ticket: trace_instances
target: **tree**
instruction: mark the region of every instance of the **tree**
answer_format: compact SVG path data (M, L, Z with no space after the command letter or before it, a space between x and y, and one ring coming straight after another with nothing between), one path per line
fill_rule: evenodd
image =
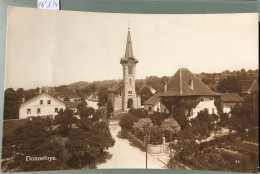
M100 107L101 106L105 106L105 104L106 104L108 100L108 96L107 89L106 87L101 87L98 92L98 99L99 97L98 102L98 106Z
M144 119L139 119L139 121L135 122L133 126L133 129L136 135L140 138L141 138L145 135L147 135L151 133L151 128L152 130L153 125L152 121L148 118L142 118Z
M55 123L59 125L58 128L58 130L62 136L66 137L68 136L70 131L71 131L72 127L73 124L77 123L78 119L75 117L74 116L73 111L69 109L65 109L64 111L62 110L59 111L57 116L55 118Z
M181 129L181 127L177 122L177 121L172 118L169 118L165 119L162 123L161 127L164 134L167 139L169 140L170 136L170 134L174 135L178 133Z
M217 90L220 92L225 93L227 92L232 93L237 93L241 92L241 88L240 83L238 79L232 76L227 76L229 77L225 78L220 79L220 80L217 86Z
M143 102L144 102L153 96L153 94L147 86L146 86L142 88L141 89L139 92L141 99L141 104L143 104Z
M7 88L9 89L6 89L4 99L4 119L15 119L19 118L19 107L20 103L21 103L19 98L15 91L11 88Z
M138 119L135 115L131 114L122 114L122 116L120 118L119 123L120 127L128 130L132 130L132 125L133 127L134 123L138 121Z
M141 108L135 109L136 108L131 108L129 111L129 113L135 116L140 119L141 118L146 118L148 115L147 111Z
M169 114L167 114L159 112L153 112L153 114L149 114L149 118L151 119L153 124L159 126L160 126L165 119L169 117Z
M109 101L108 100L107 109L107 119L109 119L110 118L112 113L113 113L113 106L111 102Z

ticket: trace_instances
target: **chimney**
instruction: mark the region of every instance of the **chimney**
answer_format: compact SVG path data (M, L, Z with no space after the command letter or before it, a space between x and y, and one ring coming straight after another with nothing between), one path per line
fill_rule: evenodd
M39 88L39 94L43 93L42 92L42 88Z
M46 93L48 93L48 85L46 88Z
M25 101L25 96L23 94L22 99L22 103L26 102Z
M193 80L191 78L190 83L190 87L193 91Z
M163 92L166 92L167 90L167 81L164 81L164 88Z

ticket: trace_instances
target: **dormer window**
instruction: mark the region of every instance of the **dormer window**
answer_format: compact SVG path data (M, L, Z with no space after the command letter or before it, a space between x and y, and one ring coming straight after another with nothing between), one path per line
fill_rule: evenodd
M189 84L190 88L193 89L193 81L194 80L190 79Z

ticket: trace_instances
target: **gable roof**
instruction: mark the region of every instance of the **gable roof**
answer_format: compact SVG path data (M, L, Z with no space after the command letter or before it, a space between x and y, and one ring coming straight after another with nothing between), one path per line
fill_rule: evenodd
M22 103L20 107L23 107L38 99L39 99L44 96L46 96L54 100L58 103L59 103L64 106L65 106L65 103L62 101L56 98L49 94L44 92L45 93L42 93L28 100L23 103Z
M197 77L186 68L180 68L169 81L167 88L168 88L166 92L162 93L161 92L161 96L219 96L220 94L214 92L207 86ZM191 83L192 81L193 83L193 88L192 90Z
M242 80L240 81L241 85L241 93L251 93L253 91L258 91L258 82L256 79L255 81L251 80Z
M78 96L75 92L70 89L66 88L65 88L61 90L58 95L63 97L64 98L70 98L68 99L75 98L80 98L80 96Z
M118 90L122 88L123 86L123 82L121 79L121 81L111 86L107 91L109 92L113 92Z
M160 101L160 97L161 93L160 92L156 94L144 102L144 105L155 105Z
M221 100L224 102L241 102L245 100L236 93L222 93L221 96Z
M81 101L74 101L72 102L68 101L64 101L65 104L67 108L77 108L77 106L81 103L83 102Z

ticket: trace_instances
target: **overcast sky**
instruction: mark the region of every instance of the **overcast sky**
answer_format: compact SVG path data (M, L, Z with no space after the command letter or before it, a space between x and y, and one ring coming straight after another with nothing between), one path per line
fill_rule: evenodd
M79 81L90 81L116 79L122 78L122 68L120 64L120 58L124 55L129 20L130 22L134 56L139 60L136 77L140 79L150 75L163 76L171 76L181 67L186 67L194 73L206 72L211 73L227 70L258 69L258 13L245 14L190 14L184 15L168 14L129 14L99 13L64 11L43 10L39 9L16 7L9 7L8 12L6 77L5 89L11 87L15 89L21 87L26 89L44 86L54 86L73 83Z

